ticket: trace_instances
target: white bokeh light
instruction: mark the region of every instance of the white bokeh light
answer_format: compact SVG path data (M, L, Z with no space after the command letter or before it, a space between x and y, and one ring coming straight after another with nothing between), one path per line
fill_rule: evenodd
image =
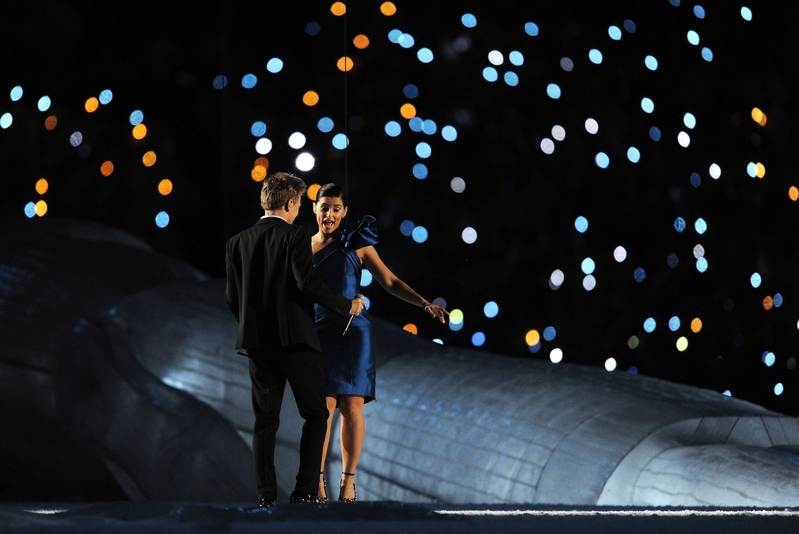
M617 262L621 263L621 262L625 261L626 257L627 257L627 253L626 249L622 246L617 246L613 253L614 258Z
M594 276L592 275L588 275L584 277L583 282L583 286L586 291L592 291L596 286L596 280Z
M464 242L468 244L472 244L476 241L477 237L477 233L475 229L471 227L466 227L462 232L462 238Z
M268 154L272 148L272 142L267 138L262 138L257 141L255 146L256 152L262 155Z
M613 358L608 358L605 362L604 366L607 371L615 371L617 364L616 360Z
M599 126L597 122L597 121L592 118L590 118L585 121L585 128L588 133L593 135L597 133L598 131Z
M305 172L310 171L314 167L315 163L315 158L311 154L307 152L302 152L296 159L295 164L298 169Z
M294 132L289 138L289 144L291 148L298 149L302 148L306 144L306 139L305 135L299 132Z
M561 125L556 125L552 128L551 133L552 137L557 141L562 141L565 139L566 133L565 129Z
M563 353L561 349L560 348L556 348L551 350L550 353L549 357L551 362L554 363L559 363L562 361L563 357Z
M554 152L555 146L554 142L548 138L543 138L540 145L542 151L546 154L551 154Z
M690 144L690 136L685 132L681 131L678 135L678 142L682 147L687 148Z
M504 61L504 57L502 53L496 50L492 50L488 55L488 59L491 64L497 66L501 65Z
M714 179L719 179L721 175L721 169L719 165L715 163L714 163L709 167L709 172L710 176Z

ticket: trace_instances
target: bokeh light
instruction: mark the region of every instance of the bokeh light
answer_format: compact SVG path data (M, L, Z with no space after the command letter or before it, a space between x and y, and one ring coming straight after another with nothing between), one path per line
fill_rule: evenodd
M463 241L468 244L472 244L476 242L477 238L477 233L475 229L471 227L466 227L462 232L461 236Z
M132 135L134 139L140 140L147 136L147 128L142 122L133 127L132 131Z
M471 338L471 342L473 346L478 347L485 345L486 337L484 333L478 331L473 334Z
M93 113L98 109L100 104L98 99L95 97L90 97L85 101L84 106L85 111L89 113Z
M551 362L555 364L562 362L564 355L562 349L558 348L555 348L550 351L550 355L549 357Z
M525 336L525 342L528 346L532 346L536 345L540 343L540 334L537 329L532 329L527 332Z
M341 16L346 14L346 3L338 1L332 4L330 9L332 13L336 16Z
M649 135L652 140L656 142L660 141L662 135L661 131L658 127L654 126L650 128Z
M563 283L565 279L565 276L562 270L556 268L551 274L549 280L549 284L552 289L556 289L560 288Z
M683 336L679 338L676 342L676 347L678 351L683 352L688 349L688 342L687 338Z
M627 253L626 249L622 246L618 246L613 250L613 255L615 260L620 263L624 261L627 257Z
M47 180L45 178L41 178L36 182L35 187L35 189L38 194L43 195L47 192L49 188L49 184Z
M152 167L156 163L157 157L156 153L153 151L147 151L142 157L142 163L147 167Z
M694 334L698 333L702 330L703 324L700 318L696 317L698 318L694 318L691 322L691 330Z
M604 366L606 370L610 372L615 371L617 367L617 363L615 359L613 358L607 358L605 362Z
M100 171L102 175L102 176L107 177L114 173L114 165L112 161L108 160L109 161L105 161L101 164Z
M413 335L418 335L418 328L415 324L411 323L407 324L403 327L403 330L412 334Z
M408 103L402 105L400 109L400 113L403 118L410 119L414 118L416 115L416 110L415 105Z
M353 39L353 43L355 47L362 50L369 46L370 42L367 36L363 34L359 34Z
M279 58L274 57L269 60L266 65L266 70L271 73L274 74L278 73L282 70L284 66L284 62Z
M342 56L336 63L338 69L343 72L349 72L353 67L353 63L352 59L346 56Z
M485 304L483 309L484 313L487 318L493 318L497 316L499 309L497 303L493 301L490 301Z
M319 103L319 97L318 93L312 90L308 90L303 96L302 100L305 105L310 107L314 106Z
M158 228L166 228L170 222L170 217L166 211L161 211L156 215L155 219L155 223Z
M166 196L170 194L173 190L173 184L171 180L167 179L162 179L158 185L158 191L162 196Z
M40 200L35 203L35 213L38 217L42 217L46 214L48 210L48 206L46 202L44 200Z
M386 16L391 16L397 13L397 8L393 2L383 2L380 7L381 13Z
M49 115L45 120L45 126L46 130L51 131L55 129L58 123L58 118L54 115ZM0 126L2 126L2 120L0 117Z

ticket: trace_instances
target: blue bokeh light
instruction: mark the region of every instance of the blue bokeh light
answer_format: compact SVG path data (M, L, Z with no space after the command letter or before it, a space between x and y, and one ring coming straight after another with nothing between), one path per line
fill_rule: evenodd
M522 66L524 62L524 57L522 53L518 51L513 51L509 54L508 58L511 64L515 66Z
M437 125L435 121L431 119L425 119L422 124L422 132L428 135L434 135L437 131Z
M708 269L708 262L706 258L702 257L697 260L696 264L696 268L698 272L703 273Z
M246 74L242 79L241 85L246 89L250 89L254 87L257 83L257 77L253 74Z
M634 280L638 283L642 283L646 278L646 274L645 270L641 267L639 267L635 269L634 274Z
M561 89L557 84L551 83L547 87L547 94L550 98L555 99L559 99L561 95Z
M654 318L650 317L651 318L647 318L644 322L644 330L648 333L652 333L656 328L657 323L656 322Z
M679 260L678 256L674 253L670 253L667 258L667 264L670 268L674 269L675 268L679 265Z
M403 89L403 93L407 98L412 99L418 97L419 91L416 85L412 84L406 84Z
M655 107L654 103L650 98L646 97L644 97L641 102L641 107L643 111L650 114L653 113Z
M699 235L704 234L707 230L708 227L706 221L702 218L698 218L695 222L695 230Z
M331 118L327 117L323 117L317 122L317 127L321 132L325 133L329 133L334 127L334 122Z
M15 102L20 100L22 97L24 92L22 87L20 86L15 86L10 92L10 99Z
M684 123L687 128L692 129L696 126L696 120L695 116L691 113L689 112L684 115L683 120Z
M413 166L412 172L415 178L422 180L427 178L428 174L428 170L426 166L422 163L418 163Z
M648 69L652 71L656 71L658 67L658 62L656 58L654 56L648 55L645 59L645 64Z
M267 129L267 125L262 121L255 121L251 126L251 134L256 137L261 137L266 134Z
M471 342L473 346L478 347L483 346L486 340L486 337L484 333L478 331L473 334L471 338Z
M711 62L713 59L713 55L712 51L708 48L704 47L701 52L702 58L708 62Z
M419 142L416 146L415 150L417 155L421 158L425 159L430 157L432 153L432 149L428 143L424 142Z
M595 263L593 259L588 257L582 261L581 266L582 271L585 275L589 275L593 273L595 269Z
M622 38L622 34L621 29L614 25L611 25L608 29L608 34L610 38L616 41L618 41Z
M0 128L5 129L9 128L12 125L13 121L13 116L8 112L4 113L0 117Z
M36 216L36 206L34 202L29 202L25 205L24 209L24 213L28 218L32 218Z
M101 92L98 99L99 101L102 105L106 105L110 103L113 99L113 93L110 89L106 89L102 91Z
M752 274L750 278L750 282L753 288L759 288L762 282L762 278L760 274L756 272Z
M452 126L448 125L442 128L441 134L443 138L447 141L452 142L457 139L457 130Z
M778 293L774 295L773 300L774 306L778 308L781 307L784 302L784 300L783 296L779 293Z
M591 49L589 52L589 59L592 63L597 64L597 65L602 63L603 59L603 55L602 54L599 50L595 49Z
M274 74L280 72L284 66L284 62L276 57L271 59L267 62L266 67L267 71Z
M511 71L507 71L503 77L504 80L507 85L513 87L518 85L519 81L518 75Z
M587 231L589 224L587 219L583 216L578 216L575 221L574 225L576 230L581 233Z
M155 220L156 225L160 228L164 228L170 223L170 218L167 212L161 211L156 215Z
M474 28L477 24L477 20L474 15L470 13L466 13L461 17L461 21L464 26L468 28Z
M129 121L131 125L135 126L142 123L143 121L144 115L142 111L140 110L136 110L131 113L129 117Z
M741 8L740 12L743 19L747 21L751 21L753 16L751 9L745 6Z
M400 231L402 235L407 236L411 236L416 224L409 220L404 220L400 225Z
M392 120L385 124L385 133L391 137L398 137L401 133L401 125L397 122Z
M677 217L674 222L674 226L675 230L679 233L681 233L685 230L686 226L686 224L685 220L681 217Z
M494 82L498 80L498 74L495 68L489 66L484 68L482 74L484 79L489 82Z
M427 240L428 236L428 232L426 228L422 226L416 226L413 230L411 235L413 240L418 243L423 243Z
M321 26L315 21L310 21L305 27L305 31L307 35L311 36L315 36L319 34L321 30Z
M342 133L338 133L332 138L332 143L335 148L339 150L344 150L348 146L349 142L348 137Z
M689 43L695 46L699 44L700 40L698 33L692 30L687 33L687 39Z
M659 142L662 136L661 130L658 127L655 126L651 127L649 131L649 135L652 140L656 142Z
M702 19L706 18L705 17L705 12L704 8L700 5L695 5L693 9L694 14L697 18Z
M606 169L609 165L610 161L608 155L603 152L598 152L594 159L596 165L601 168Z
M403 33L398 40L398 44L402 47L407 49L412 48L415 44L415 40L412 35L407 33Z
M228 84L228 80L226 76L222 75L218 75L212 80L212 85L214 89L221 90L225 88Z
M38 100L37 107L39 111L43 112L49 110L49 109L51 105L51 100L49 96L43 96Z
M363 270L362 268L360 283L361 287L366 287L370 285L372 283L373 279L373 275L371 274L369 270L364 268Z
M777 396L781 396L784 391L784 387L782 383L777 383L774 388L774 394Z
M411 130L415 132L422 132L424 124L424 121L419 117L417 116L410 119L408 123Z
M490 301L485 304L483 309L484 313L487 318L493 318L497 316L499 309L497 303L493 301Z
M635 147L630 147L627 152L627 156L630 162L634 163L638 163L640 160L640 151Z
M698 188L701 184L701 177L698 173L694 172L693 171L690 177L690 182L693 187Z
M548 326L544 329L543 333L543 337L546 341L550 341L554 340L557 334L556 330L553 326Z
M539 33L539 27L533 22L527 22L524 27L525 33L530 36L537 36Z
M403 34L403 32L397 29L393 29L388 33L388 37L389 41L395 44L397 44L398 43L400 38Z
M669 321L669 329L673 332L677 331L680 328L681 324L679 317L675 316L673 316Z
M434 58L433 52L428 48L420 48L417 52L417 57L419 61L426 64L432 62Z

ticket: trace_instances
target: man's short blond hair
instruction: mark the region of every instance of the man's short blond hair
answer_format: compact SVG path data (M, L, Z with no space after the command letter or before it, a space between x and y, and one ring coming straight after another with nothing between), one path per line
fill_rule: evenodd
M274 211L285 207L290 199L295 199L306 192L307 187L304 181L300 178L290 173L278 172L269 176L264 180L260 197L262 206L264 210Z

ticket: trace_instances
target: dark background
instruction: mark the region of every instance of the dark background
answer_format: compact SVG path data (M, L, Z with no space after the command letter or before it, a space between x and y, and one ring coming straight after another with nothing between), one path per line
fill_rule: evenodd
M703 2L703 20L688 2L441 2L397 1L397 15L382 16L379 1L351 2L345 18L332 15L329 2L116 3L88 1L14 3L0 17L0 114L11 112L14 124L0 131L0 215L24 218L25 204L43 198L49 206L45 217L89 219L120 228L146 240L154 249L189 262L213 277L224 277L224 241L259 218L258 184L249 177L257 155L250 125L259 119L268 125L270 171L296 171L308 184L338 181L350 191L350 220L371 213L378 219L382 239L377 248L388 267L428 299L442 298L466 317L462 331L451 331L373 285L365 289L374 314L402 326L414 322L423 337L468 347L475 332L485 333L484 350L515 357L548 358L552 348L562 348L565 362L602 366L612 357L618 368L726 392L784 413L799 414L798 346L797 205L787 194L795 184L795 67L799 59L794 2L747 2L755 15L750 23L740 16L741 3ZM437 122L436 135L412 132L398 111L406 101L415 104L419 116ZM531 353L524 334L552 325L558 334ZM588 256L596 261L596 290L583 290L580 263ZM504 53L497 83L482 79L491 49ZM403 219L426 227L430 237L420 245L399 231ZM140 142L132 138L129 115L141 109L149 134ZM550 156L539 145L557 123L567 132ZM114 100L90 115L83 108L85 100L112 89ZM412 34L417 44L406 50L386 38L392 28ZM313 170L301 174L293 164L301 150L317 157ZM709 269L700 274L691 251L697 243L705 248ZM351 143L346 152L332 148L331 138L345 128ZM309 139L303 150L290 149L286 139L297 130ZM355 68L346 77L334 65L345 53L354 59ZM555 268L565 272L564 286L553 291L547 281ZM748 176L748 163L761 161L767 169L763 180ZM174 193L163 198L155 188L163 177L174 181ZM296 223L316 227L308 199ZM310 89L321 94L318 106L305 107L301 96ZM429 142L433 156L422 161L414 151L419 141ZM403 125L400 137L388 137L383 126L392 119ZM267 73L266 62L276 56L286 63L280 74ZM315 125L323 115L335 120L334 131L323 134ZM449 143L439 135L444 124L457 127L458 139ZM425 65L415 57L420 46L434 51L434 62ZM780 293L784 305L765 311L762 299ZM767 125L757 125L749 115L755 105L767 113ZM372 41L366 50L356 50L351 39L362 32ZM460 237L467 225L477 229L478 240L469 246ZM501 80L506 69L519 74L519 85L511 88ZM44 114L35 108L41 95L50 95L54 105ZM599 134L589 136L583 125L589 116L599 121ZM146 150L156 151L158 162L148 169L140 161ZM411 170L420 161L428 167L429 177L418 181ZM507 57L513 49L524 53L524 65L510 66ZM466 181L466 191L454 194L449 183L456 175ZM576 232L573 221L582 214L590 223L586 234ZM557 83L564 94L555 101L545 93L548 83ZM630 145L639 148L642 160L635 165L625 158ZM590 48L600 49L605 61L596 66L587 59ZM113 160L116 172L105 178L98 171L103 161ZM459 21L465 12L477 16L478 26L468 29ZM51 183L48 193L38 195L33 186L43 176ZM697 127L689 131L681 121L687 111L697 116ZM242 76L251 73L259 78L252 90L241 87ZM593 164L600 150L611 158L607 170ZM644 56L652 54L660 64L654 73L644 66ZM487 301L499 304L495 319L482 314ZM164 209L171 223L162 230L153 221ZM72 147L68 137L77 130L85 137L81 147ZM640 110L645 95L656 103L652 115ZM610 24L623 28L620 42L607 36ZM676 143L680 130L692 136L688 149ZM618 244L628 251L623 264L612 259ZM709 224L701 236L692 227L699 216ZM24 98L12 103L8 93L19 84ZM411 82L420 92L413 100L402 94ZM53 132L43 126L48 114L59 118ZM688 30L700 33L699 47L686 41ZM680 335L688 338L688 349L680 353L675 344ZM523 30L530 20L540 28L535 38ZM766 350L777 356L771 368L761 361ZM663 131L658 143L647 135L652 125ZM658 321L653 333L642 329L648 316ZM229 79L222 91L212 86L219 74ZM673 333L666 324L677 315L683 325ZM764 284L754 289L748 279L758 271ZM559 67L564 56L575 62L571 73ZM717 181L707 171L714 162L723 170ZM688 225L678 234L672 223L679 215ZM697 334L688 327L697 316L704 326ZM710 63L700 57L705 45L714 52ZM640 266L647 275L639 284L632 274ZM312 21L321 27L317 36L305 32ZM675 269L666 264L671 252L680 259ZM635 33L623 29L625 19L635 23ZM627 344L632 335L641 343L633 350ZM691 185L690 174L697 173L702 183Z

